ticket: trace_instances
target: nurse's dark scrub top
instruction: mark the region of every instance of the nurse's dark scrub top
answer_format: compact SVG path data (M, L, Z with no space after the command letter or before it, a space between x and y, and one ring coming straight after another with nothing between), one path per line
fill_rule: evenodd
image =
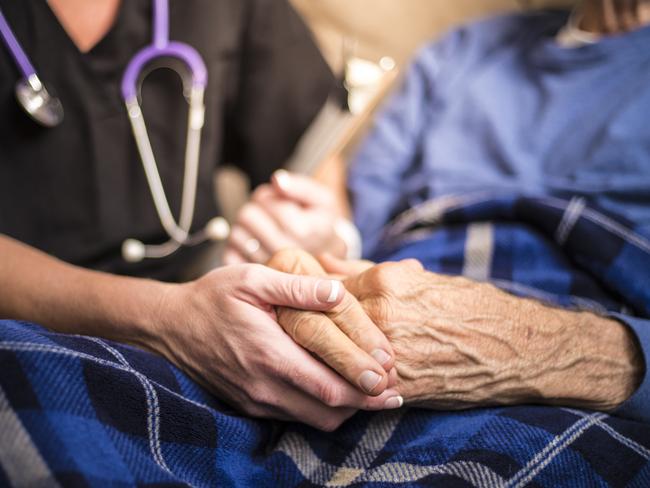
M185 248L168 258L127 265L120 256L123 239L133 237L152 244L168 240L156 213L120 93L121 78L129 60L152 39L152 0L123 0L113 29L87 54L80 53L44 0L0 0L0 5L21 44L31 58L43 81L60 97L66 111L64 124L52 130L39 127L24 114L14 99L14 86L20 75L6 49L0 46L0 234L8 235L73 264L111 272L176 281L197 250ZM194 229L200 228L218 213L213 192L213 171L221 162L235 163L249 175L254 185L266 181L291 153L300 136L334 88L334 80L305 25L285 0L170 0L171 39L188 43L199 51L207 64L210 76L206 96L206 121L202 141L200 175ZM158 165L172 210L179 215L184 161L187 109L179 76L168 70L157 70L148 77L143 90L143 107Z

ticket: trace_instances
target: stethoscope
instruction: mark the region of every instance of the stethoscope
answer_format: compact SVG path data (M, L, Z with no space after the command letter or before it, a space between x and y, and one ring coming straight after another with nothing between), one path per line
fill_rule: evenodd
M122 257L129 262L139 262L146 258L163 258L169 256L183 246L195 246L208 240L221 241L227 239L230 233L230 226L223 217L215 217L199 232L190 234L195 209L198 180L201 139L205 115L204 96L208 81L208 74L205 63L199 53L188 44L169 41L169 0L153 0L153 43L138 52L128 65L122 81L121 91L145 174L160 222L170 238L167 242L157 245L147 245L136 239L126 239L122 246ZM182 78L184 95L189 106L188 126L180 217L177 222L173 215L165 193L141 108L140 94L143 81L153 69L148 69L152 61L173 58L179 60L187 70L179 71L174 64L165 64ZM65 116L61 100L49 93L0 10L0 35L24 77L16 84L16 98L24 110L35 121L48 129L61 125Z

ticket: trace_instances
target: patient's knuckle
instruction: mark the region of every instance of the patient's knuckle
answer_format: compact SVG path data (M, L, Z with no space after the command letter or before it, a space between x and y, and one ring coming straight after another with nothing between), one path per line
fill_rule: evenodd
M286 247L275 252L268 264L270 266L287 272L299 274L304 265L308 259L312 259L306 252L298 248Z
M383 263L373 268L372 272L373 282L377 285L383 288L384 287L391 283L394 277L395 269L395 263Z
M406 259L397 264L399 264L404 267L409 269L411 271L423 271L424 269L423 265L422 264L419 260L412 258L410 259Z
M351 341L355 344L360 347L364 347L368 343L371 338L370 333L371 335L374 331L370 330L370 332L367 327L359 326L354 326L347 330L347 335Z
M319 348L324 342L325 332L325 325L320 321L315 319L315 315L307 312L303 312L293 316L291 327L291 336L304 347L312 351Z

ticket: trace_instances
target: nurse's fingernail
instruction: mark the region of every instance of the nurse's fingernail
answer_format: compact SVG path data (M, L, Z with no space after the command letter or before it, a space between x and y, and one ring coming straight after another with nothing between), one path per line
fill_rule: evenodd
M381 349L377 349L373 351L372 351L371 355L379 364L383 366L384 365L391 359L391 356L385 351Z
M382 377L374 371L367 370L362 373L360 377L359 382L361 386L366 392L371 393L381 381Z
M320 303L336 303L339 299L343 291L343 287L341 282L333 280L321 280L317 283L316 290L316 297Z
M390 398L385 401L384 407L387 409L397 409L402 407L404 403L403 397L401 396L396 396Z
M285 170L279 170L274 173L274 177L277 184L282 190L288 190L290 185L291 175Z

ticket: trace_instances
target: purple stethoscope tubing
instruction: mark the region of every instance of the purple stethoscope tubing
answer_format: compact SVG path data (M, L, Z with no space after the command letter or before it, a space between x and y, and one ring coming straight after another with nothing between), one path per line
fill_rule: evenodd
M145 66L153 60L162 57L171 57L176 58L184 62L190 70L193 88L206 88L208 80L207 68L200 54L193 48L187 44L169 41L169 0L153 0L153 43L136 54L129 64L123 77L121 90L124 101L129 101L138 96L138 80Z
M154 17L153 22L153 44L145 48L136 55L129 64L125 73L122 84L122 94L125 101L137 96L137 85L139 76L146 64L159 57L174 57L184 62L191 71L193 86L206 88L208 76L206 67L199 53L189 45L181 43L169 41L169 0L153 0ZM0 9L0 33L6 46L26 80L38 73L15 36L4 15Z
M28 79L37 73L29 58L24 51L15 36L1 10L0 13L0 34L2 37L7 48L14 59L25 79Z

